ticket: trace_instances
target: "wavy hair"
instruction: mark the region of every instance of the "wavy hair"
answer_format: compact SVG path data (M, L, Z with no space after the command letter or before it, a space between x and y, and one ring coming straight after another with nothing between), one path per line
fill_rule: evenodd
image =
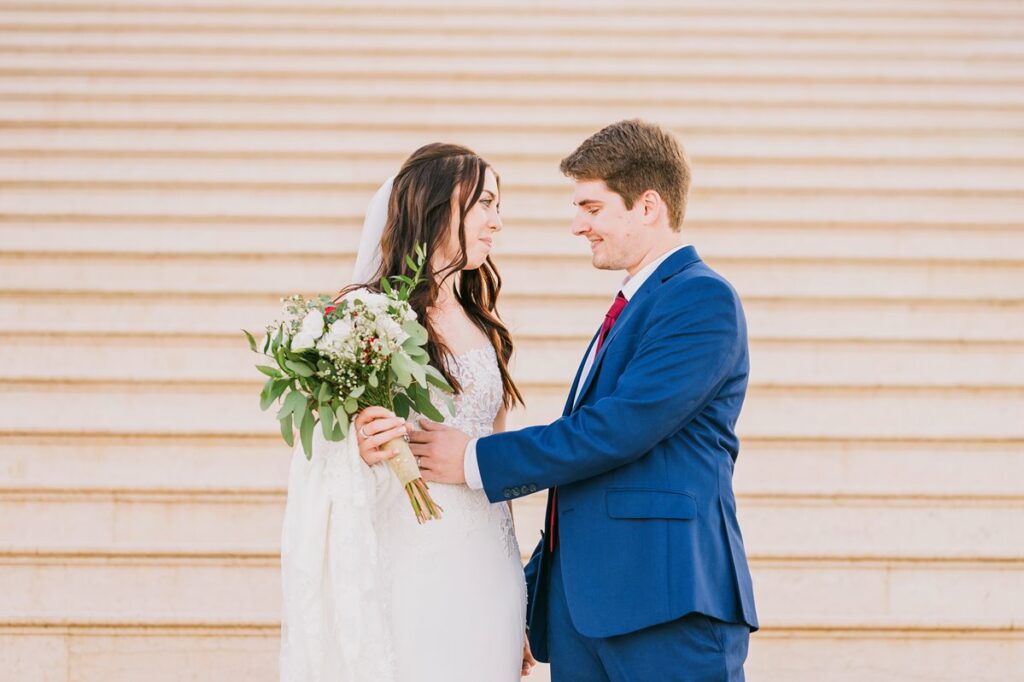
M491 168L488 162L468 148L455 144L433 143L419 148L406 160L395 177L381 243L382 261L371 282L354 284L344 289L341 294L361 286L379 292L379 281L385 277L412 275L405 259L420 244L425 244L427 259L423 274L426 280L411 294L409 303L428 331L427 351L432 362L458 393L463 389L443 359L453 356L427 314L427 309L435 306L440 290L440 283L455 276L455 296L471 321L487 336L495 350L503 385L503 405L507 408L525 403L507 368L514 349L511 336L497 311L497 301L503 281L489 255L479 269L463 270L468 262L466 254L465 217L483 192L486 171ZM435 269L434 254L441 252L449 242L453 200L457 192L459 209L459 253L452 261Z

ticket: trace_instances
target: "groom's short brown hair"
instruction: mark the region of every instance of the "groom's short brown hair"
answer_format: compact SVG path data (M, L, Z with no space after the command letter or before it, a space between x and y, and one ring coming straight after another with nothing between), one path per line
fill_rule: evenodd
M627 209L631 209L634 203L644 192L652 189L658 192L668 209L670 226L678 232L684 218L691 175L690 166L682 146L671 132L657 125L636 118L611 124L590 137L560 163L562 173L576 180L603 180L611 191L621 196Z

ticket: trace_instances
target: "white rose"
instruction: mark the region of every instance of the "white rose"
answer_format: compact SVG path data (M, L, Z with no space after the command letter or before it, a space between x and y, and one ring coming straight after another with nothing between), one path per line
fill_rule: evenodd
M330 334L339 339L346 339L352 332L352 326L350 320L346 319L338 319L331 324L330 329Z
M379 334L389 339L397 346L402 345L410 336L392 319L384 314L376 319Z
M302 322L300 332L296 337L296 341L299 337L309 335L314 341L323 335L324 329L324 319L323 314L318 310L314 309L310 310ZM295 347L293 342L293 348Z
M301 332L295 336L291 344L291 350L296 351L305 350L314 346L316 340L312 335Z

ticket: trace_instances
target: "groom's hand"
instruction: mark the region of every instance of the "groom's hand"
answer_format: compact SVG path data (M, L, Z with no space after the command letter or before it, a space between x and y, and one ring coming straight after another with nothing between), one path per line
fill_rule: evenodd
M410 447L416 458L424 479L429 482L456 484L465 483L464 464L465 450L470 440L469 436L456 429L423 419L419 421L423 431L415 431L410 434Z

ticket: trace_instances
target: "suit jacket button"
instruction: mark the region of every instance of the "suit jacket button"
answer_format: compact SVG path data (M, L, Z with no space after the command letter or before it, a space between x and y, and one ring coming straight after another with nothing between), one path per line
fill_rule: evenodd
M532 493L537 492L538 488L536 484L530 484L529 488L529 492Z
M509 488L503 489L503 493L506 498L510 498L512 496L511 491Z

